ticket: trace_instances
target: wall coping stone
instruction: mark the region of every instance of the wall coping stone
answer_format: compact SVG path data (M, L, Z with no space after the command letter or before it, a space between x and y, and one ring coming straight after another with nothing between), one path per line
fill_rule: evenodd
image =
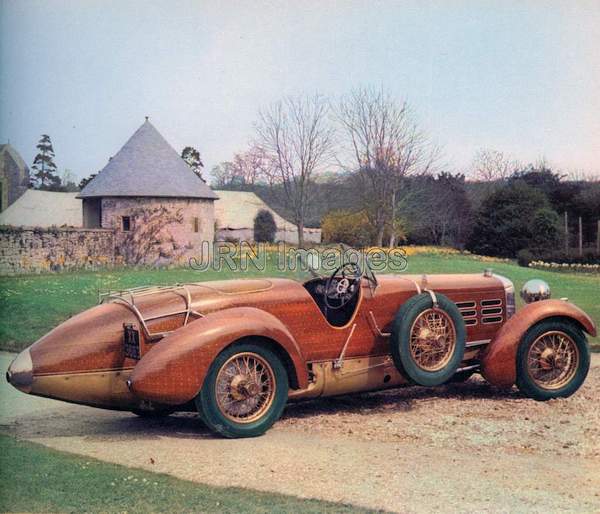
M0 232L23 232L27 231L44 232L54 232L58 231L71 232L97 232L110 233L115 232L115 229L107 228L92 228L74 227L52 226L48 227L32 226L22 226L0 225Z

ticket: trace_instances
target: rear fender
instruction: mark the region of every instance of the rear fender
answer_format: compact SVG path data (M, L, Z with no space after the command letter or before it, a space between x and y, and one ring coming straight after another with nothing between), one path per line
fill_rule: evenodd
M134 369L130 378L130 388L133 393L141 398L165 404L178 405L192 400L199 392L212 362L223 349L238 340L249 337L257 337L268 339L270 344L290 363L295 375L291 377L292 387L304 388L308 387L308 371L301 351L296 341L281 321L271 314L256 308L248 307L238 307L215 312L192 322L169 335L154 346L139 362Z
M497 333L487 348L481 360L482 374L491 384L502 387L511 387L516 381L516 357L519 344L527 331L535 324L547 318L567 318L589 334L595 337L597 333L593 320L582 310L571 303L560 300L546 300L528 304L520 310L507 321Z

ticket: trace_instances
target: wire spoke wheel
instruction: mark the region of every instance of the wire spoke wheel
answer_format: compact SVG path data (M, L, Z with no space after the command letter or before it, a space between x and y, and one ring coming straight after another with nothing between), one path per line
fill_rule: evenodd
M265 358L255 353L248 352L234 354L222 365L217 374L215 388L217 405L222 415L228 419L237 423L250 423L259 419L270 409L276 394L276 382L274 373L272 368Z
M567 385L573 378L577 371L580 357L578 348L574 340L564 332L558 331L551 331L541 335L531 344L527 357L527 369L531 378L539 387L549 390L559 389Z
M413 296L403 303L395 316L390 336L391 353L397 370L412 383L423 386L432 387L444 384L455 375L464 357L466 337L466 328L462 316L455 303L443 294L429 292L427 291Z
M433 372L443 369L453 357L457 339L455 325L446 311L434 308L424 310L416 319L411 326L409 349L411 355L417 366L426 371Z

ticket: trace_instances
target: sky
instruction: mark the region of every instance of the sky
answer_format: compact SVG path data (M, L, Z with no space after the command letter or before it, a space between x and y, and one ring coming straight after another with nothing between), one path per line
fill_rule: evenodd
M381 88L410 105L420 127L443 152L444 160L450 171L465 172L480 148L496 149L521 162L533 162L543 157L550 165L567 172L600 174L600 1L504 0L370 1L338 0L252 1L0 0L0 143L11 142L30 166L36 153L35 146L42 132L51 135L59 170L69 169L78 179L101 169L143 122L146 115L178 152L187 144L199 149L207 169L247 147L259 109L288 95L319 93L334 98L364 86Z

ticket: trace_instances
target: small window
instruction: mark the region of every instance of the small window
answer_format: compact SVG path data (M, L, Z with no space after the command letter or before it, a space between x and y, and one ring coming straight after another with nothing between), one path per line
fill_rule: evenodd
M193 220L193 231L196 233L200 232L199 231L199 219L198 217L194 217Z
M131 225L129 216L123 216L122 219L122 229L125 233L126 232L130 231L130 227Z

